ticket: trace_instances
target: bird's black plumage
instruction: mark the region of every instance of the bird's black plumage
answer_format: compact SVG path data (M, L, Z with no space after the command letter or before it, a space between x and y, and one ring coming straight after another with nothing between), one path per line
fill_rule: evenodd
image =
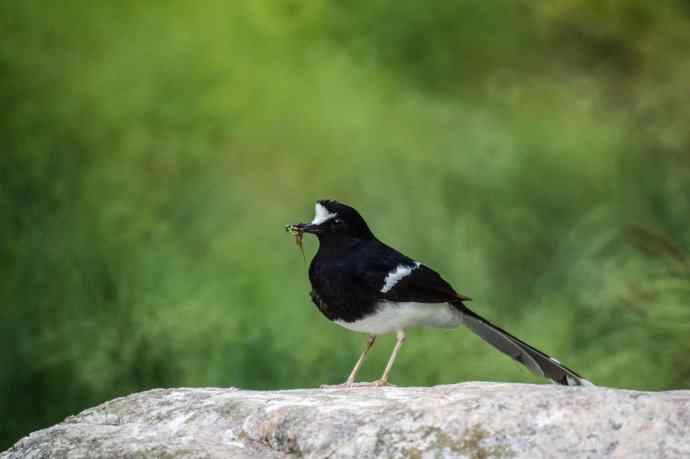
M381 292L387 275L399 266L414 266L416 262L373 238L354 241L341 252L337 250L319 250L310 265L309 276L313 288L312 297L319 308L329 319L350 322L361 319L375 310L378 302L385 300L403 302L437 303L455 301L460 302L467 298L457 294L436 272L422 265L413 270L412 274L403 278L389 291Z
M585 379L542 352L527 344L468 309L464 303L470 299L460 294L434 270L406 256L378 240L359 213L353 208L333 200L322 200L316 202L316 215L312 223L289 225L293 230L315 234L319 239L319 248L310 265L309 276L312 287L311 298L320 311L329 319L349 329L368 333L373 336L397 330L404 337L403 329L412 326L429 326L453 328L463 324L484 340L537 374L564 385L581 385L589 383ZM387 370L388 372L401 343L400 338ZM349 382L353 379L359 366L355 366Z

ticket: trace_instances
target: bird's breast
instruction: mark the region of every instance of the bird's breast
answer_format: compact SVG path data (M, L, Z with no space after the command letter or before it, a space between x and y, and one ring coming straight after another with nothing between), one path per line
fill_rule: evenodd
M313 302L324 316L330 320L337 320L338 317L333 309L329 307L327 302L314 290L310 291L310 296Z
M348 270L346 264L340 263L320 263L316 259L310 268L310 279L312 287L312 300L319 310L330 320L337 321L352 322L362 318L373 310L376 298L370 297L365 290Z

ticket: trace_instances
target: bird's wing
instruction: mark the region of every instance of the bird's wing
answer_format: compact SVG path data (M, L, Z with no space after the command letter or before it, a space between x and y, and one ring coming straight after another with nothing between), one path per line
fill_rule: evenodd
M356 276L363 286L382 300L401 302L437 303L469 300L469 298L459 294L436 272L424 265L414 261L391 248L385 251L382 257L380 252L376 258L369 258L365 264L359 266Z
M422 264L418 264L413 268L409 274L403 277L388 291L384 293L383 299L400 302L404 302L411 301L425 303L433 303L468 300L469 298L459 294L435 271Z

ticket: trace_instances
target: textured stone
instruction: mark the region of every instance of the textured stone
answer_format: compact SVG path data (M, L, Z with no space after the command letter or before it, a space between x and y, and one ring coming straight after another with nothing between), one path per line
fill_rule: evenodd
M177 389L153 390L116 399L68 418L60 424L31 434L0 455L1 459L30 458L89 458L188 457L192 458L369 457L404 457L421 458L454 457L481 458L498 457L525 458L582 457L659 458L690 457L690 391L642 392L590 387L485 383L465 383L427 388L381 388L317 389L261 392L232 389Z

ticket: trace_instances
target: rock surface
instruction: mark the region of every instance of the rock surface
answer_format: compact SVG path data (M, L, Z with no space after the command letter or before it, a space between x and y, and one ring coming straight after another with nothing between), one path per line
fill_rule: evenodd
M232 389L157 389L116 399L68 418L61 424L31 434L0 455L1 459L30 458L106 458L189 457L193 458L372 457L411 457L416 458L461 457L472 458L507 457L525 458L582 457L659 458L690 457L690 391L640 392L602 388L486 383L466 383L426 388L393 388L313 389L263 392Z

